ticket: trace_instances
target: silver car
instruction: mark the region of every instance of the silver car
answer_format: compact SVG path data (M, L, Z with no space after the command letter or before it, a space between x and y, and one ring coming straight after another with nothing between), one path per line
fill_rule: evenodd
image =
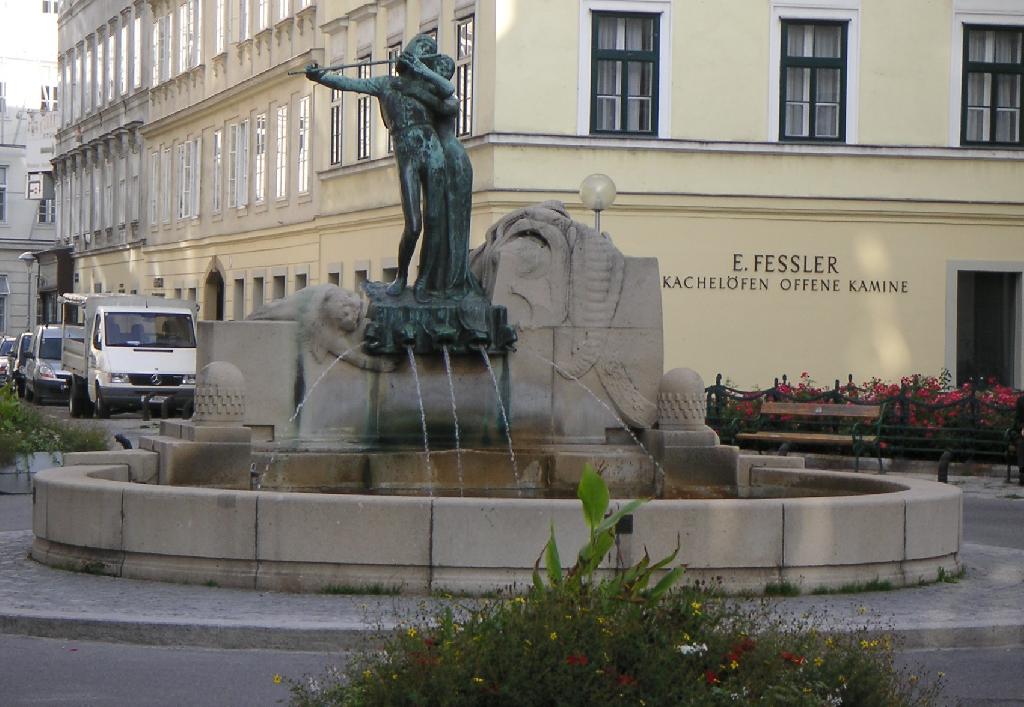
M30 353L25 364L25 399L41 404L48 399L66 403L70 386L71 374L61 369L62 331L60 325L43 325L36 328ZM73 337L76 329L79 338L84 336L82 327L66 327L66 333Z

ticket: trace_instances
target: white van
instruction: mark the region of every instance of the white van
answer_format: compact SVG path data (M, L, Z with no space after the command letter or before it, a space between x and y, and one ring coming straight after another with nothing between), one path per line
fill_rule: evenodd
M108 417L112 411L140 409L147 404L161 404L170 399L173 408L182 409L191 405L194 398L196 364L196 335L195 320L199 307L196 302L137 295L102 294L66 294L61 297L64 326L84 325L84 342L65 337L62 359L63 367L72 374L69 406L72 417L87 415L94 410L98 417Z

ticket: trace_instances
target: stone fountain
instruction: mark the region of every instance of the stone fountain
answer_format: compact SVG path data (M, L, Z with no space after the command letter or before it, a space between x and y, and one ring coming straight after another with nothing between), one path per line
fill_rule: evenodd
M624 256L607 235L572 219L562 203L548 202L516 211L499 220L472 254L467 249L471 167L445 122L444 76L451 68L424 39L410 43L396 77L359 81L310 67L306 75L333 88L378 94L395 142L400 172L410 164L444 169L443 191L423 176L423 214L407 214L395 283L370 283L361 294L322 284L269 304L244 322L200 322L195 414L190 421L162 421L160 435L143 439L138 450L67 454L62 468L39 472L35 479L33 559L52 565L82 563L117 576L294 591L389 586L406 592L481 592L526 585L552 526L562 548L579 547L587 537L573 493L585 463L593 464L617 499L653 498L620 525L616 548L603 563L605 573L676 549L691 579L719 579L731 590L757 590L783 580L809 589L877 579L910 585L959 569L961 495L958 489L932 482L803 469L802 458L740 454L704 424L704 383L687 368L663 373L661 292L657 260ZM421 110L435 104L435 132L412 141L430 155L406 150L407 130L387 112ZM419 278L408 288L406 279L420 219L423 225Z

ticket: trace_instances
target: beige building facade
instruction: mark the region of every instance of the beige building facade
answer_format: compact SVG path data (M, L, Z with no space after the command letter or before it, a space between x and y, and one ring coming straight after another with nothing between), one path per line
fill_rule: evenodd
M718 0L375 0L157 0L127 4L101 22L72 24L81 0L61 9L62 77L80 77L75 62L89 59L89 40L70 31L108 35L130 21L125 65L139 65L140 85L112 104L128 131L119 145L92 143L90 116L71 113L61 137L73 141L85 127L85 148L60 141L57 164L104 165L107 153L139 160L137 173L127 166L128 233L96 231L63 214L60 232L75 242L79 290L115 289L197 298L206 318L242 318L262 303L313 284L331 282L347 287L392 276L401 224L394 160L374 99L340 94L288 73L314 61L331 65L385 60L418 32L434 32L442 51L456 58L461 130L474 166L474 243L502 214L525 205L557 198L588 222L577 189L587 174L606 173L618 186L617 202L602 215L602 226L626 254L660 258L667 367L691 366L710 381L719 371L740 386L769 385L776 374L809 372L815 379L897 377L915 372L994 376L1019 388L1024 382L1024 156L1020 124L1024 3L1019 0ZM387 63L346 70L352 75L380 75ZM136 16L145 52L131 54Z

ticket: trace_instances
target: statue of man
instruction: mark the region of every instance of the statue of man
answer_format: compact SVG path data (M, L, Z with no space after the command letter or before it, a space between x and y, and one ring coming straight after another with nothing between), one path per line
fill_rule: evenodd
M437 54L436 41L422 33L413 38L402 53L396 66L397 76L381 76L364 79L349 78L313 65L305 68L307 78L337 90L359 92L377 97L384 122L391 134L399 173L404 224L399 250L397 277L387 288L388 295L398 296L407 286L409 265L421 231L424 235L421 257L421 267L414 289L417 300L426 301L428 292L445 290L444 268L437 265L448 260L447 185L445 152L438 138L434 123L435 111L442 103L431 106L422 87L425 81L431 84L433 93L441 96L441 101L455 93L451 82L423 65L419 57Z

